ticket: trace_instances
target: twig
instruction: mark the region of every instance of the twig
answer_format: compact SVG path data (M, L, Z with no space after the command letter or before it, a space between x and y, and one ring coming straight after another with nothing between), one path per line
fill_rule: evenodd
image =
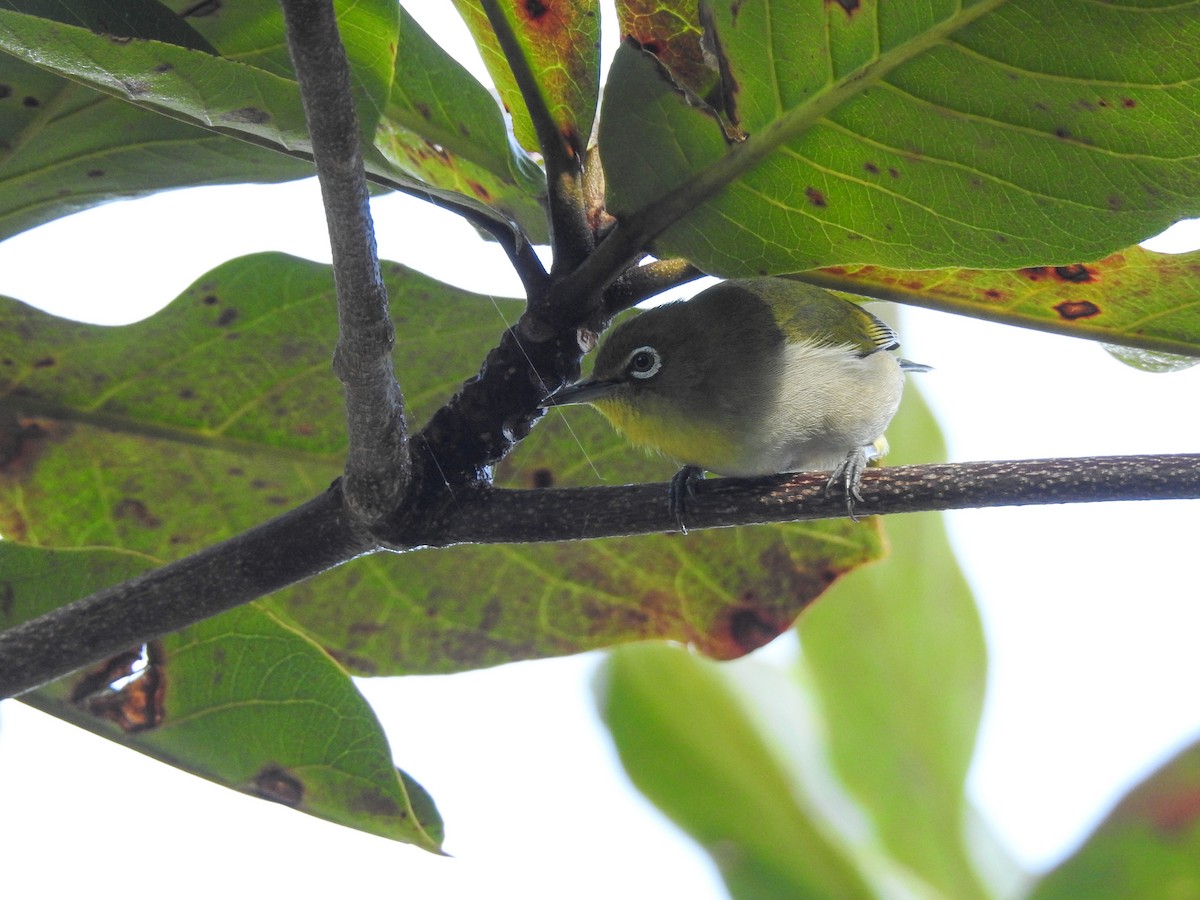
M340 330L332 365L344 388L349 444L344 490L347 505L368 522L379 522L395 509L408 484L412 467L407 450L403 400L392 366L392 352L395 336L385 287L380 272L359 138L359 126L350 88L350 69L337 28L332 0L281 0L289 48L310 132L330 237Z
M684 259L669 259L655 261L628 269L610 285L604 294L603 312L608 318L630 308L643 300L685 283L703 277L705 273Z
M860 489L864 502L854 504L858 516L972 508L1138 500L1200 499L1200 454L1038 459L873 468L863 473ZM462 510L447 509L445 520L427 523L420 540L429 545L442 546L460 543L516 543L591 539L676 531L677 525L668 505L667 484L639 484L622 486L531 490L489 489ZM754 478L716 478L700 482L684 522L689 530L846 517L845 497L826 494L827 473L805 473Z
M577 135L573 145L560 129L547 105L545 96L514 31L509 20L496 0L481 0L481 4L511 71L531 119L544 162L547 181L551 235L554 251L554 272L569 271L585 259L595 243L588 221L581 179L583 143ZM530 301L541 298L530 295Z

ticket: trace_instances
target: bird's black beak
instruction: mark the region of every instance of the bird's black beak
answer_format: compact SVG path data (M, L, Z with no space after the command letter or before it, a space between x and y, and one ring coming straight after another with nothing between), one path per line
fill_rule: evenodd
M539 405L542 409L558 406L588 403L611 394L618 383L614 381L602 379L587 379L563 387L544 398Z

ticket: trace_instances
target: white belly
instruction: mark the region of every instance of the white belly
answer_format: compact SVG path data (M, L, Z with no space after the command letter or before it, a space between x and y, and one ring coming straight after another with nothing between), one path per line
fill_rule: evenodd
M865 357L856 357L849 348L793 344L785 348L779 382L781 386L770 412L757 435L747 435L739 471L713 470L719 474L744 476L796 471L830 471L838 466L850 451L870 445L882 435L899 406L905 377L896 357L888 352L877 352Z

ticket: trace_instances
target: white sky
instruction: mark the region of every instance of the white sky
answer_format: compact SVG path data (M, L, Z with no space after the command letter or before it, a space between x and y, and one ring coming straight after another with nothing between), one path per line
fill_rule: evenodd
M377 680L361 683L389 732L397 762L431 790L447 822L449 860L364 835L202 782L6 700L0 707L0 833L4 883L13 896L76 895L103 898L167 889L174 896L251 895L322 897L380 887L416 897L639 898L724 896L706 859L628 787L594 714L589 689L594 655L451 676ZM1026 866L1046 865L1078 838L1133 779L1200 731L1193 689L1200 675L1194 562L1194 503L1169 502L968 511L947 515L953 538L983 611L991 656L989 698L970 791L1003 841ZM904 311L904 354L937 367L920 381L947 433L952 460L1195 450L1200 444L1196 407L1200 370L1152 376L1115 363L1096 345L919 310ZM218 262L245 253L274 248L328 262L327 242L314 182L289 185L184 191L89 211L0 243L0 291L63 315L112 323L146 316ZM401 196L375 202L381 254L473 290L516 295L520 287L500 253L452 217ZM1200 229L1192 228L1172 249L1200 247ZM470 246L470 266L444 250Z

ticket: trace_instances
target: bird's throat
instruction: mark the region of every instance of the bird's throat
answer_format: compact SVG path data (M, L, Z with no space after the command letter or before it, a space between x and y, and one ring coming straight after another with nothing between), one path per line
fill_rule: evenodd
M727 470L737 459L736 445L701 419L681 413L675 409L658 404L641 403L638 408L614 398L606 398L592 403L618 431L633 443L653 450L684 464L693 465L716 472Z

